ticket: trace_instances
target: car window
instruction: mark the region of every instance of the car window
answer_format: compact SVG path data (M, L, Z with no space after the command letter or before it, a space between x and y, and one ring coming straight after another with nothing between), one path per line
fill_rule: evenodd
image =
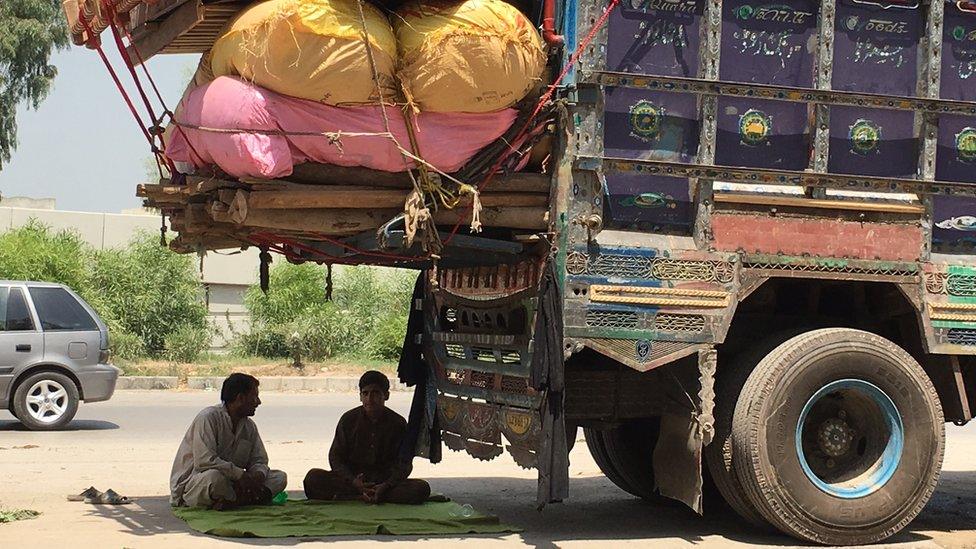
M34 325L27 302L22 290L19 288L10 288L6 299L5 330L10 331L26 331L35 330Z
M40 319L43 330L48 331L85 331L98 329L94 321L77 299L62 288L46 288L30 287L29 291Z
M0 286L0 331L6 331L6 319L7 303L9 288L10 287Z

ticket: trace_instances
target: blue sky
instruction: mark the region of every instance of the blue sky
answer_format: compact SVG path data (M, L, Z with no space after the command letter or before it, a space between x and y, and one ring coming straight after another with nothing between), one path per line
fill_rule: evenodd
M26 196L36 198L56 198L58 209L97 212L114 212L140 206L140 200L134 196L136 185L146 181L146 162L150 155L150 149L96 51L74 46L69 50L58 52L51 61L59 69L53 91L37 110L28 110L24 104L18 110L18 146L10 163L0 171L0 192L4 196ZM169 107L174 109L197 62L199 55L159 55L148 61L147 65ZM111 59L132 91L131 80L116 53ZM106 33L106 53L115 49ZM142 102L135 96L137 107Z

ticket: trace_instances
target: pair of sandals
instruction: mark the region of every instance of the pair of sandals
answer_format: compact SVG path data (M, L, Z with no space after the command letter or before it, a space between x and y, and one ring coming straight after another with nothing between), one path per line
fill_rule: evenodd
M128 497L120 495L112 489L102 492L92 486L75 495L70 495L66 496L67 500L73 502L83 502L89 504L98 504L121 505L132 503Z

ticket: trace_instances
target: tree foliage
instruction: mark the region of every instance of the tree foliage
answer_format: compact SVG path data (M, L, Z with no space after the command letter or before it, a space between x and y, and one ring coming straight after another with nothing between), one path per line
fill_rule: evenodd
M0 279L49 281L65 284L77 292L94 308L109 327L113 353L122 358L161 357L183 360L209 347L212 330L207 321L207 310L202 298L202 288L191 258L160 247L157 236L147 233L140 234L126 248L95 251L87 246L76 232L56 231L32 219L27 225L0 234Z
M250 288L245 297L245 304L251 315L251 331L238 337L238 350L244 354L272 357L287 357L298 351L301 356L314 360L338 356L362 358L396 359L399 355L405 331L414 274L393 270L382 272L370 267L336 267L334 301L325 301L325 272L323 267L310 264L295 265L287 263L274 264L270 272L269 291L265 295L256 285Z
M49 92L57 71L49 62L53 51L68 47L68 31L60 0L0 0L0 169L9 161L16 146L17 131L16 108L22 101L35 110Z

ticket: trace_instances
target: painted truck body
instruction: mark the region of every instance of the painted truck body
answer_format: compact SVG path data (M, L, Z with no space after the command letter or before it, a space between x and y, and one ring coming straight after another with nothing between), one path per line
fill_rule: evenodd
M564 62L611 5L612 11L563 84L568 108L556 132L549 239L538 256L427 271L425 351L437 389L437 425L447 446L487 460L508 450L520 465L540 468L540 504L573 495L560 485L567 450L581 427L592 455L611 481L638 497L676 497L701 513L703 483L711 482L744 519L820 543L867 543L887 538L907 525L926 503L937 481L944 445L943 422L966 423L976 400L976 259L973 255L976 194L976 16L966 3L707 0L585 0L563 3L557 15L566 44ZM535 354L557 324L564 360L557 380ZM554 272L561 311L556 322L539 287Z

